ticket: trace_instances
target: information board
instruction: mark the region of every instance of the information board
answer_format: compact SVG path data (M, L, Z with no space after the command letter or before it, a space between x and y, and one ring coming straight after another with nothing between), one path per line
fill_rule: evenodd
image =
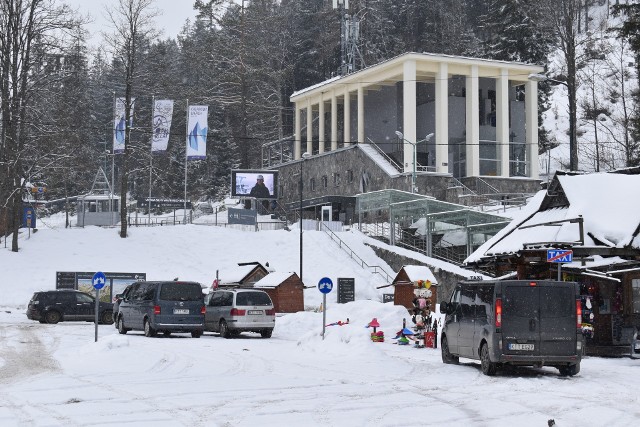
M346 303L351 302L355 300L355 278L337 278L338 288L338 292L337 303Z

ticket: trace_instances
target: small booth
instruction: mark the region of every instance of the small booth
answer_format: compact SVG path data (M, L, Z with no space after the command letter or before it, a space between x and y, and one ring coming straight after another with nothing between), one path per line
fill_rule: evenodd
M119 197L113 193L111 186L102 168L98 169L91 191L87 194L77 198L77 225L83 227L87 225L108 226L112 226L116 225L120 222L119 203Z
M401 305L412 311L414 307L414 300L422 294L429 305L430 310L434 310L437 300L437 281L429 267L416 265L407 265L402 267L391 284L394 288L394 301L395 305Z
M278 313L292 313L304 311L304 286L298 275L294 272L272 272L254 284L254 288L265 291L271 298L274 304L275 311Z

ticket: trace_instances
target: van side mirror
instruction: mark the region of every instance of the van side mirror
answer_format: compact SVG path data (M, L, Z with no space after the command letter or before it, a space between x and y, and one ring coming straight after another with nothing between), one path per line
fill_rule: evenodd
M447 313L449 306L447 302L446 302L441 302L440 305L440 313L443 314L449 314Z
M117 301L122 301L123 297L123 294L116 294L114 298Z

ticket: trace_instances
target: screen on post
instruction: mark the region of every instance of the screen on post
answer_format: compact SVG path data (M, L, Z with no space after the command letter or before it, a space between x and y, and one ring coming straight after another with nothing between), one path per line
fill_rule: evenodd
M278 172L271 170L231 170L231 195L237 197L253 197L259 199L277 199L277 182Z

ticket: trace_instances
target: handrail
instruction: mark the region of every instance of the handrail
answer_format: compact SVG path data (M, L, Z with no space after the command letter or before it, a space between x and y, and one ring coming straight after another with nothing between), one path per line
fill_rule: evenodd
M398 172L403 172L403 168L377 145L372 139L368 137L366 138L370 141L366 145L372 146L378 153L382 155L384 159L388 161Z
M320 225L321 230L328 234L331 239L338 243L339 247L349 254L350 258L358 262L363 269L365 268L372 269L374 274L378 274L385 279L389 283L393 281L393 278L380 266L375 266L369 265L363 260L344 242L322 221L320 221L321 227Z

